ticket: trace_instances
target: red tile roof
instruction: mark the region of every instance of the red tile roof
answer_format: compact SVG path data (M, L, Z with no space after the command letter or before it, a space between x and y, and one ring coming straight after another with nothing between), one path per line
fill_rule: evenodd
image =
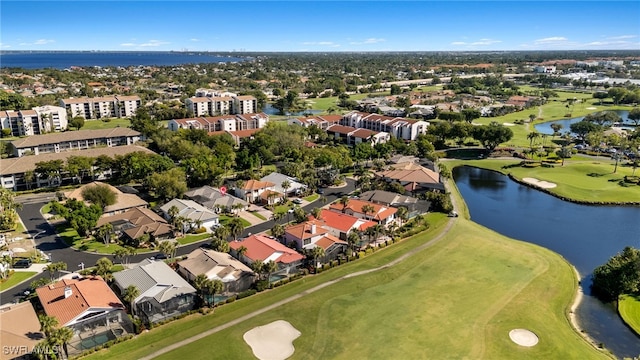
M248 237L241 241L235 241L230 243L230 247L235 250L236 250L243 246L247 249L245 256L252 261L259 260L264 261L268 259L272 260L277 263L289 264L304 259L304 256L276 241L259 234L255 234Z
M229 131L230 134L239 138L245 138L253 136L253 135L261 129L257 128L259 129L240 130L236 131Z
M373 208L373 212L366 214L366 218L371 218L378 220L383 220L396 213L397 209L392 207L388 207L378 204L367 201L356 199L350 199L346 206L347 209L355 213L364 214L362 210L363 206L367 205L371 205ZM338 202L330 205L330 209L336 211L342 212L342 210L346 207Z
M100 276L77 279L65 279L44 287L36 289L37 294L47 315L56 318L62 327L86 311L90 308L125 308L115 294ZM66 286L71 289L71 296L65 298L64 295Z
M273 182L250 179L245 184L243 188L243 190L254 191L252 190L267 189L265 188L276 186Z
M315 245L327 250L334 244L346 244L348 243L342 240L341 240L334 236L330 234L327 234L316 242Z
M292 236L298 239L302 240L318 236L329 233L329 230L323 227L324 223L321 221L314 219L299 224L287 227L285 231ZM312 232L313 226L315 224L315 232Z
M323 209L320 214L320 218L326 225L330 227L338 230L342 232L347 233L356 226L358 222L362 222L357 228L357 230L363 231L372 226L376 225L376 223L372 221L358 218L350 215L334 211Z

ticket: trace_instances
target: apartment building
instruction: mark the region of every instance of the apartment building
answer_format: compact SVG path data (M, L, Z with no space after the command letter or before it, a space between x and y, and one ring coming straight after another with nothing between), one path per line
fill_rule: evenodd
M0 129L10 129L12 136L24 136L37 135L49 132L60 131L67 129L67 116L65 108L54 106L41 106L26 110L20 110L16 111L10 110L4 111L0 111Z
M185 104L188 110L198 117L205 116L214 116L230 114L249 114L256 113L258 110L256 97L250 96L236 96L234 93L233 96L208 96L192 97L185 100Z
M173 131L177 131L180 129L195 129L204 130L208 132L233 131L261 129L269 122L269 117L264 113L252 113L250 114L245 114L227 115L211 117L201 117L181 119L174 119L169 121L168 128Z
M36 135L19 139L11 142L13 146L13 156L17 157L21 157L25 155L35 155L87 149L99 147L111 147L127 145L132 145L141 139L141 134L134 130L127 128L121 128L117 128L96 130L83 130L53 134Z
M426 134L429 123L422 120L386 116L375 114L354 111L344 115L340 121L340 125L356 128L388 133L396 138L406 140L415 140L419 134Z
M72 117L82 117L86 119L114 118L117 117L129 117L135 115L137 108L141 106L141 99L137 96L123 96L118 95L114 96L110 96L90 98L89 97L60 99L60 105L65 108L68 114Z

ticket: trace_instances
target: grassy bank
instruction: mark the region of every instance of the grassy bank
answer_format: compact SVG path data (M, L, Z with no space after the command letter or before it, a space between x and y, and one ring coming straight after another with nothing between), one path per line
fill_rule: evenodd
M630 327L640 336L640 296L636 295L622 295L618 302L618 311L621 317L626 324Z
M490 159L480 160L454 160L446 162L447 166L452 169L456 166L467 165L488 169L511 175L518 179L529 177L554 183L558 186L547 190L559 196L579 201L594 202L640 202L640 186L636 185L623 186L619 184L625 175L630 175L634 172L630 166L619 164L616 174L614 171L614 165L607 157L602 159L570 160L566 161L564 166L556 165L552 168L540 167L526 168L517 166L509 167L518 163L522 160L494 160ZM640 175L640 170L635 172Z
M242 335L252 328L279 319L290 321L303 335L294 342L296 351L292 358L465 358L578 358L585 359L606 358L572 330L565 314L576 290L576 282L572 268L559 256L540 247L508 239L459 217L452 230L439 242L392 267L372 273L344 280L220 332L161 356L164 360L188 356L192 358L252 358L251 349L243 342ZM361 260L216 309L215 314L204 316L199 315L172 323L90 357L94 359L137 359L170 344L232 320L311 287L353 272L382 265L433 238L442 227L447 218L431 218L432 229ZM522 327L533 330L542 340L535 348L522 348L511 342L508 336L509 330Z

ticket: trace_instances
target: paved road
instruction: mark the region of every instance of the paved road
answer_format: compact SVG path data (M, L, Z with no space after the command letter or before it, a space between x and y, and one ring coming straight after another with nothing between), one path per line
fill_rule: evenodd
M40 213L40 208L56 196L52 193L34 194L18 197L17 201L24 206L18 213L30 235L35 238L36 248L50 255L52 261L57 262L61 261L66 263L68 271L75 271L80 269L79 264L83 263L87 267L92 266L101 258L107 256L113 261L113 256L97 254L76 250L66 245L57 235L53 227L47 223ZM24 291L28 290L31 282L49 275L45 273L41 273L23 284L0 293L0 305L20 300L23 296ZM355 181L347 178L347 186L340 188L327 188L324 195L329 203L355 190ZM274 221L270 220L260 224L246 228L243 234L245 236L250 233L254 234L266 231L273 227ZM179 247L175 253L180 256L186 255L208 241L205 240ZM147 253L135 256L130 259L131 262L138 262L157 253ZM321 205L317 201L302 208L308 213L314 208Z

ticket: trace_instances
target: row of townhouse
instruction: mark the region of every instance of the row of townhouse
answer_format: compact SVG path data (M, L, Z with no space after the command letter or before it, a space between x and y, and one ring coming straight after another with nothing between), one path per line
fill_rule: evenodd
M115 118L129 117L134 116L137 110L141 105L141 99L137 96L128 96L117 95L113 96L97 97L92 98L88 97L61 99L60 104L69 113L71 117L82 117L86 119Z
M180 129L193 129L204 130L210 133L225 131L238 131L260 129L266 126L269 121L269 117L264 113L247 113L243 114L227 115L211 117L201 117L181 119L174 119L169 121L168 128L173 131L177 131Z
M418 135L426 133L429 123L425 121L421 120L387 116L376 114L354 111L344 115L340 121L340 125L356 128L360 128L380 132L384 132L396 138L408 141L415 140Z
M6 129L10 130L10 135L14 137L35 135L57 131L61 131L67 129L68 123L66 110L62 107L52 106L47 105L33 108L29 110L23 110L13 111L15 110L0 111L0 129L4 130Z
M195 115L193 116L209 116L216 115L239 114L247 114L256 113L258 108L257 99L252 96L239 96L234 95L230 96L214 96L212 97L206 96L186 98L185 102L187 109Z

